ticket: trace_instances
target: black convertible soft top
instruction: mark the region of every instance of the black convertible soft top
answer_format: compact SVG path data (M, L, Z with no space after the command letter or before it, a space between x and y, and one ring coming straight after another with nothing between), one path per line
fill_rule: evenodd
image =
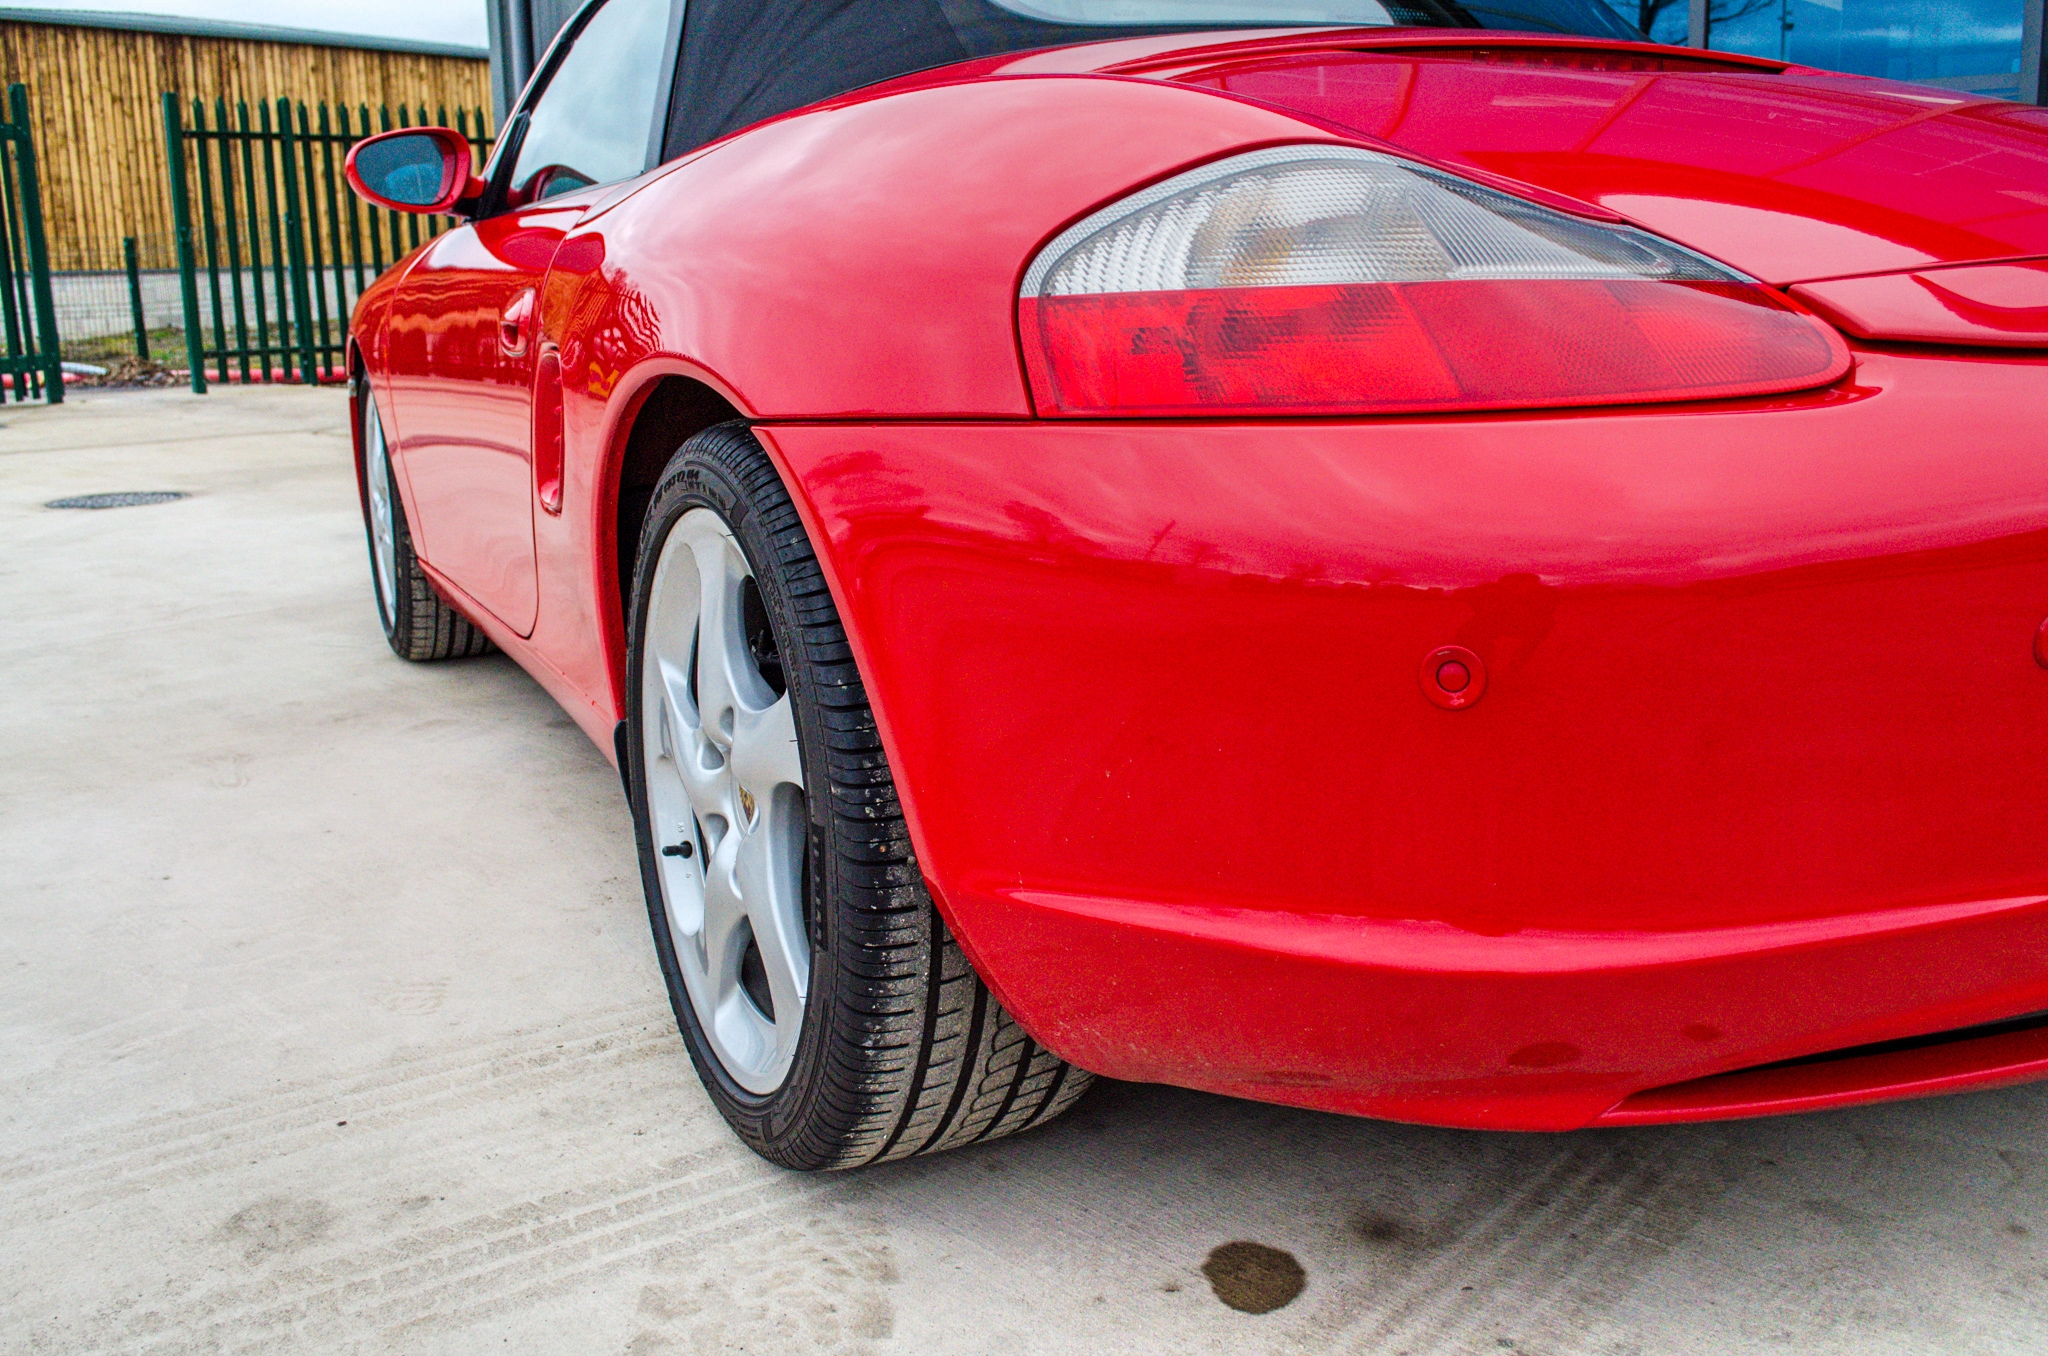
M973 57L1145 33L1270 26L1275 20L1258 18L1263 8L1302 10L1247 0L1240 20L1146 24L1080 24L1033 18L988 0L688 0L675 92L662 149L664 160L755 122L886 79ZM1553 32L1640 40L1642 35L1600 0L1382 0L1398 25ZM1086 12L1091 6L1069 0L1053 12Z

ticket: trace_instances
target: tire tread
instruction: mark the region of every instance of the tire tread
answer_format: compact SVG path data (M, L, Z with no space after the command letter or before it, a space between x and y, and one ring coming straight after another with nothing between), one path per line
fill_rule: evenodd
M801 1044L789 1086L763 1100L734 1095L693 1032L694 1018L676 972L643 824L642 860L656 936L677 1014L699 1072L730 1124L763 1156L794 1169L846 1169L1007 1137L1057 1118L1087 1090L1093 1078L1035 1043L981 980L924 886L877 726L844 629L805 529L775 466L743 421L699 432L676 454L654 492L637 552L633 636L641 636L644 584L670 523L691 503L722 503L720 480L736 492L736 536L765 536L777 587L762 579L792 691L807 692L814 753L811 797L813 826L811 879L826 917L826 947L814 955L812 1001L827 1008L808 1015L804 1041L819 1037L820 1047L808 1063ZM644 821L640 743L630 728L636 822ZM787 1095L801 1099L785 1125L776 1114Z
M404 507L394 479L386 481L393 514L396 566L393 615L385 616L381 596L375 599L388 644L399 657L415 663L481 656L497 649L481 629L454 608L440 593L425 572L416 553ZM375 543L372 535L372 587L376 589ZM369 535L368 507L365 503L365 529ZM366 385L361 399L370 399Z

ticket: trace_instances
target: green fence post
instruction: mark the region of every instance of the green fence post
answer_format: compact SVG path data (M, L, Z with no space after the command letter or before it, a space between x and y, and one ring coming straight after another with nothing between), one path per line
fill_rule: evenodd
M180 273L182 312L192 391L196 394L205 394L207 389L189 197L186 183L182 121L177 94L166 92L162 96L176 244Z
M306 235L309 247L309 274L313 288L314 316L318 335L316 361L325 365L332 345L332 329L329 302L329 280L334 274L323 243L321 225L324 219L331 227L333 221L332 202L331 155L327 158L329 206L323 213L321 199L322 180L315 158L315 146L325 148L325 138L316 136L311 130L308 107L301 101L296 107L297 127L300 134L302 185L306 207Z
M135 333L136 355L139 360L148 361L150 357L147 326L141 286L137 240L133 237L125 237L123 241L124 262L128 286L132 321Z
M331 367L343 368L352 311L345 266L348 256L343 244L341 202L344 197L350 200L351 220L354 195L338 179L337 145L329 106L323 103L319 107L319 134L322 146L323 168L322 178L326 199L325 206L331 250L334 297L338 339L333 346ZM354 267L360 277L361 265L359 256ZM346 108L340 108L345 128ZM358 297L362 289L359 285L356 290ZM327 336L323 326L323 343Z
M56 328L50 269L42 219L32 136L27 135L30 124L26 85L15 82L9 91L11 121L25 132L18 145L18 162L21 167L21 207L26 236L40 354L46 358L47 403L61 403L63 396L61 344Z
M42 383L35 369L35 337L32 326L32 306L25 280L25 250L21 241L20 216L14 186L20 166L17 158L11 161L9 148L25 134L8 121L0 138L0 326L4 326L5 350L0 366L4 366L7 385L0 388L0 403L4 403L10 389L17 404L29 400L31 387L41 388Z
M224 350L228 344L220 280L220 244L210 159L205 142L202 138L196 143L193 161L197 169L199 186L200 240L203 244L205 265L210 300L213 342L216 350ZM195 99L192 103L194 131L204 132L207 120L203 102ZM223 187L230 210L232 205L232 186L224 180ZM222 379L226 379L225 354L218 357ZM206 356L214 356L201 347Z
M271 328L264 281L263 238L264 215L258 193L254 135L246 100L238 100L235 106L235 126L237 130L246 207L251 286L255 320L256 347L254 351L259 365L258 377L265 382L271 381ZM273 226L271 234L272 270L275 280L274 294L280 308L285 306L282 266L277 263L279 231ZM275 218L274 171L265 185ZM280 335L286 322L282 317L279 323ZM259 104L259 112L267 106Z
M297 147L293 128L291 102L281 98L276 102L279 125L279 148L284 180L284 222L294 318L299 347L300 380L307 384L318 385L320 381L313 353L313 315L309 285L304 220L305 209L300 184Z

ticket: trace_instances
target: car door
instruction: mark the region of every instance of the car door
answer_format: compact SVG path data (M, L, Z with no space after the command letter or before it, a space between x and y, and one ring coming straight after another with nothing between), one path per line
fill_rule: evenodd
M678 0L604 0L580 12L554 48L504 132L481 219L440 235L414 264L398 292L387 333L396 445L411 490L415 544L427 563L521 636L532 634L538 603L533 523L532 392L539 356L535 335L540 287L558 244L608 185L644 172L667 99L681 6Z

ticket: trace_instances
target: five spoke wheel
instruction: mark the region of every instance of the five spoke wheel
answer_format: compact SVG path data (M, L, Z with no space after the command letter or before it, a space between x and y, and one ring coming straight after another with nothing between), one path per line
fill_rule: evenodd
M658 876L677 961L695 1014L717 1058L736 1083L754 1094L770 1094L786 1079L802 1028L810 977L810 938L805 916L805 784L790 696L756 579L738 542L715 511L697 507L682 515L662 546L648 598L641 703L648 817L660 850Z

